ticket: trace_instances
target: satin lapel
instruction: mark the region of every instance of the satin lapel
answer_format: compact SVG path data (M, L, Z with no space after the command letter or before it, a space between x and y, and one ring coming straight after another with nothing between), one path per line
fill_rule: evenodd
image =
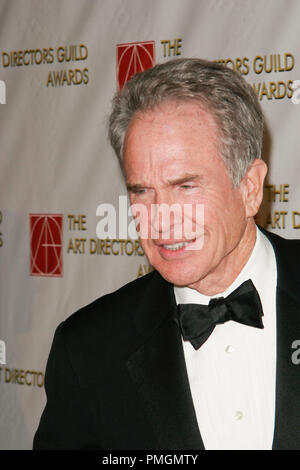
M300 242L292 243L273 234L263 231L267 236L271 242L275 251L277 263L277 358L276 381L276 402L275 425L273 445L273 449L300 450L300 364L296 364L293 359L295 350L292 346L295 340L300 340L300 280L294 265L300 253Z
M142 345L127 361L127 367L132 379L143 398L147 414L156 435L160 449L171 450L204 449L197 422L188 380L180 332L172 317L171 312L175 304L173 291L171 285L159 283L145 303L144 308L141 308L137 317L137 327L146 337Z

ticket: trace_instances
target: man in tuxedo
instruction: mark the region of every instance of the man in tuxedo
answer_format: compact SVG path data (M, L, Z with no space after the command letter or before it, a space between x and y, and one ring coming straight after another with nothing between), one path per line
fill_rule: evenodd
M268 168L261 158L263 118L255 93L239 74L222 65L197 59L179 59L164 63L134 76L115 97L110 118L110 140L123 169L143 248L155 271L94 302L72 315L57 328L47 366L45 382L47 401L34 441L34 449L164 449L168 450L207 449L300 449L300 366L293 359L295 340L300 339L300 282L293 266L300 252L300 242L284 240L257 227L254 220L262 200L264 179ZM174 211L166 218L164 208L174 207Z

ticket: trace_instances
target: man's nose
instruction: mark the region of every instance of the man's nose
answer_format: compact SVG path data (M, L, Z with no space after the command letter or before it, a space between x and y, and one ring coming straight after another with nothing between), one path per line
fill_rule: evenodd
M166 213L166 209L168 208L168 204L166 203L156 203L151 205L151 223L153 230L157 233L164 233L170 230L170 220L167 220Z
M164 194L160 194L156 196L154 204L152 204L151 209L151 224L152 228L156 233L165 235L167 234L171 235L174 225L179 223L181 218L180 213L180 205L174 201L172 197L168 195Z

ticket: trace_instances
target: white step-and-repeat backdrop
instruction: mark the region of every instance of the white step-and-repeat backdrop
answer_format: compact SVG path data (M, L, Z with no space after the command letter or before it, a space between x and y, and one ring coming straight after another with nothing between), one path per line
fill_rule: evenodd
M300 0L126 0L0 0L0 281L0 449L29 449L45 402L44 371L55 328L64 319L76 310L98 297L149 271L150 267L137 240L117 234L98 239L96 230L99 219L98 204L109 203L118 208L120 196L127 194L119 167L107 140L107 120L112 95L134 73L170 58L183 57L198 57L219 61L239 71L256 90L266 116L266 129L264 155L270 170L266 185L264 203L259 220L266 227L288 238L300 238L300 161L298 156L300 103L300 73Z

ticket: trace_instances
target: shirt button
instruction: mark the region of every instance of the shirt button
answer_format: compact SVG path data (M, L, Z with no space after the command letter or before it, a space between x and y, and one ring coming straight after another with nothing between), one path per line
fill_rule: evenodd
M235 416L236 420L241 420L243 417L243 412L238 410L237 412L236 410Z
M234 351L234 347L231 345L227 345L225 349L225 352L229 354L233 352Z

